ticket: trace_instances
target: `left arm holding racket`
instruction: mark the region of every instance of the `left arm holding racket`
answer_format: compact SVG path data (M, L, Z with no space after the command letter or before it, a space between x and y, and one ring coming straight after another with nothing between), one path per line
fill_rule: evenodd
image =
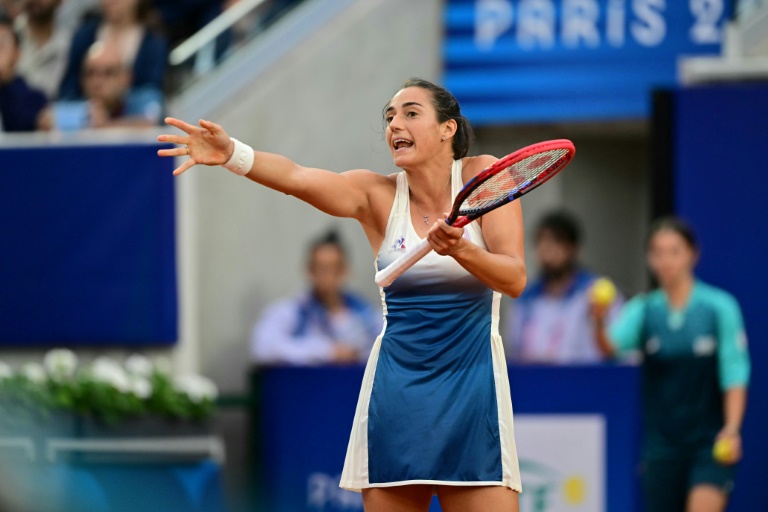
M485 215L480 223L486 249L476 245L463 236L465 228L454 228L441 219L427 236L434 251L442 256L449 256L489 288L514 298L518 297L526 287L526 272L524 254L524 239L522 211L519 203L513 203L505 208L500 208Z
M551 178L568 164L575 154L575 148L569 140L552 140L526 147L495 162L467 183L456 198L451 212L446 220L447 224L456 227L461 227L482 216L523 196ZM376 273L375 282L383 287L389 286L408 269L432 250L429 240L425 239L387 267ZM473 272L478 277L483 277L477 273ZM455 258L461 263L461 258Z
M524 290L527 278L524 254L524 237L522 209L519 202L515 202L504 208L499 208L485 215L479 223L485 244L485 249L477 245L464 236L464 228L454 228L442 220L427 235L434 251L440 255L449 256L477 279L485 284L489 288L514 298L518 297ZM471 168L482 169L495 162L497 158L487 155L472 158L466 166L471 175L476 174Z

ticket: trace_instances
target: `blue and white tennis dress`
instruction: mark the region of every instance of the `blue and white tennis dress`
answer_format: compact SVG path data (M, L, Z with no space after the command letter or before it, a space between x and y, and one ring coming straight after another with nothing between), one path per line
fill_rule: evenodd
M441 256L433 252L421 260L381 293L384 313L384 329L375 342L365 371L340 486L357 492L365 488L417 484L466 486L499 485L522 491L513 431L513 415L503 346L498 330L500 294L491 290L460 266L453 258ZM420 241L411 223L407 176L401 171L397 176L397 191L389 217L385 236L376 261L377 269L384 268ZM480 247L486 247L479 225L473 222L465 228L465 237ZM457 159L452 166L452 195L456 196L462 186L462 161Z

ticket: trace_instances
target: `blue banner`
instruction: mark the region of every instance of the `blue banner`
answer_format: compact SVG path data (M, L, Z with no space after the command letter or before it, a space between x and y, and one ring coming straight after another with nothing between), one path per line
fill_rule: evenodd
M724 23L730 15L730 3L725 0L448 0L445 14L444 83L457 97L465 114L474 125L644 118L650 114L650 90L676 84L678 58L684 56L719 53Z
M177 307L173 161L156 157L159 144L78 146L47 145L0 149L0 300L0 345L41 346L58 344L95 346L112 345L151 345L175 343L177 336Z
M766 291L768 287L768 267L764 264L768 251L768 239L765 234L768 218L764 194L768 187L768 174L760 160L768 146L768 83L693 88L674 92L673 128L675 208L678 213L692 223L698 235L702 256L696 272L701 278L732 293L740 303L744 317L753 369L743 432L744 457L736 478L735 490L729 510L742 511L768 510L768 494L764 488L765 461L768 457L768 443L765 436L768 414L768 373L764 369L768 361L768 319L766 315Z
M639 371L634 367L612 366L577 367L533 367L509 366L509 377L515 416L515 430L524 491L521 497L521 512L556 512L562 510L577 512L623 511L639 511L637 471L640 438ZM270 368L259 373L258 388L259 416L256 420L260 434L258 438L265 511L274 512L363 512L361 495L338 488L363 374L362 367L330 368ZM582 437L568 453L550 453L562 449L550 435L573 422L573 434L580 434L586 420L605 425L594 445ZM584 456L577 450L584 450L603 467L601 482L596 482L587 475L572 471L568 461L571 456ZM429 512L440 512L435 499Z

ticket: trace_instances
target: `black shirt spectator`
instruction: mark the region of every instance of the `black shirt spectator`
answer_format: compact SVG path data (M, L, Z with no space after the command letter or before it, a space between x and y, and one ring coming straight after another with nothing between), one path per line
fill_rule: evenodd
M5 132L34 131L37 127L37 121L40 113L47 104L46 96L41 92L29 87L21 77L16 76L15 68L19 57L19 40L17 35L14 31L12 23L9 19L0 17L0 124Z

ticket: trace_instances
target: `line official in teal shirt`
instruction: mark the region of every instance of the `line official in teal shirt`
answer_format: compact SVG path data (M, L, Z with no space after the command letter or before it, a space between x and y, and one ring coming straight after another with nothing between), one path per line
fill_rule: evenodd
M746 406L746 393L750 372L750 363L741 311L735 298L727 292L698 280L693 272L698 256L697 242L691 229L679 219L665 218L654 223L648 239L648 264L661 287L631 299L607 330L604 324L605 313L595 306L599 348L607 357L630 351L640 351L643 355L643 397L645 421L643 451L644 485L647 511L655 512L719 512L724 510L733 484L735 467L741 457L740 431ZM714 460L713 445L720 439L729 447L726 460Z

